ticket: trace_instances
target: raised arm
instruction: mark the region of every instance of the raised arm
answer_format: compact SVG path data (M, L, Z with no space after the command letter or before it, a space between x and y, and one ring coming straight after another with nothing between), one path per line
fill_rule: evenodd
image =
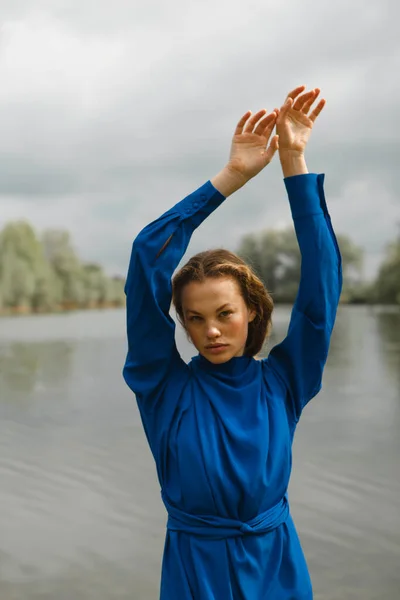
M296 423L305 405L320 390L323 371L326 361L342 285L341 257L326 204L323 186L324 175L308 174L304 156L304 150L314 122L326 102L321 100L308 117L311 106L319 94L319 89L300 95L294 103L297 95L303 91L302 87L291 92L279 115L277 126L279 135L280 157L293 219L302 259L301 279L297 296L292 312L288 333L283 342L273 348L264 364L275 372L285 390L287 407Z
M161 392L169 374L173 376L176 372L184 370L186 366L180 357L175 342L175 324L169 313L171 301L171 277L185 252L194 229L214 210L220 205L225 197L209 182L208 182L142 230L134 241L125 288L126 297L128 352L123 372L126 383L137 396L139 400L153 392Z
M171 301L171 278L186 250L193 232L227 197L241 187L269 163L277 148L276 138L267 146L278 115L274 112L268 115L264 109L252 116L247 112L238 123L232 143L229 164L216 176L141 231L134 241L125 289L127 300L127 324L128 352L123 373L126 382L140 401L148 400L152 405L160 399L166 383L178 375L184 376L187 366L180 357L175 344L175 324L169 313Z

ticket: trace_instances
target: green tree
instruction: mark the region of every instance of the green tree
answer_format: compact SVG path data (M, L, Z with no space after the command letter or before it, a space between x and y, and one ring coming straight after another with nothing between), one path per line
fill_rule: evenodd
M125 285L125 279L118 276L114 276L108 280L108 292L110 295L111 302L116 306L124 306L126 301L124 289Z
M46 230L42 237L42 242L45 256L52 268L57 279L57 285L59 296L59 300L62 306L67 308L72 307L84 306L87 300L86 295L87 288L85 280L85 273L72 245L69 232L62 230Z
M400 304L400 234L397 240L388 245L385 258L378 272L378 275L373 288L373 295L375 302L387 304Z
M124 279L119 277L107 277L101 266L96 264L82 264L72 245L69 233L63 230L46 230L39 241L32 227L23 221L7 224L0 233L0 310L39 311L52 311L61 308L80 308L111 305L123 306L125 302Z
M241 241L238 250L238 254L252 265L256 272L273 295L277 302L293 302L297 292L301 270L301 257L294 229L291 227L283 230L269 230L258 233L246 235ZM362 277L363 254L361 249L354 244L347 236L339 235L337 238L342 257L345 285L343 290L346 297L346 285L353 287L359 285Z
M102 267L96 264L86 264L83 268L85 277L86 295L86 301L88 306L107 304L112 301L111 287L108 279L104 273Z
M48 304L51 300L48 291L52 274L46 262L41 245L32 227L23 221L6 224L0 235L0 281L2 304L4 308L28 308L33 307L37 309L42 308L42 304Z

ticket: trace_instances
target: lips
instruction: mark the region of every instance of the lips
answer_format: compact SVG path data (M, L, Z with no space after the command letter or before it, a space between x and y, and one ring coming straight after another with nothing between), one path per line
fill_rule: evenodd
M214 344L206 347L206 351L211 354L213 355L220 354L224 352L228 346L227 344Z
M228 345L226 344L213 344L206 346L207 349L211 349L216 348L225 347Z

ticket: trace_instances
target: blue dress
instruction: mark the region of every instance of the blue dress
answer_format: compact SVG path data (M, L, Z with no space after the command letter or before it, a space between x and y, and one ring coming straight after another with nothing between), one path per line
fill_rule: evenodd
M323 188L324 175L307 174L286 178L285 182L302 257L301 281L286 338L263 360L242 356L216 366L200 355L187 364L181 358L175 345L175 325L169 313L171 300L171 277L185 252L193 232L225 199L209 181L141 231L134 242L126 285L128 352L123 374L126 382L135 394L149 445L155 461L163 500L169 515L168 520L161 578L161 600L308 600L312 598L312 588L307 566L289 510L287 491L291 469L291 449L295 429L304 406L319 391L342 284L340 254L327 209Z

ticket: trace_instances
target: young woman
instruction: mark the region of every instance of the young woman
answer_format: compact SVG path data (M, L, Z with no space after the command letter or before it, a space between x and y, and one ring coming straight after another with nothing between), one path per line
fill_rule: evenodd
M136 396L147 439L154 457L168 519L161 583L161 600L310 600L312 587L300 543L289 512L287 490L291 467L291 448L295 429L304 406L319 391L341 289L341 258L324 199L322 175L308 174L303 154L313 125L324 105L324 99L314 106L320 90L305 91L304 86L292 90L281 110L245 114L237 125L227 166L220 173L144 229L135 240L126 284L128 351L123 377ZM277 146L302 257L301 281L286 340L273 348L266 360L255 360L269 330L272 308L271 297L249 266L234 254L221 250L199 253L170 280L187 247L194 230L227 198L270 163ZM180 321L199 353L188 365L182 360L176 348L174 323L169 313L172 296ZM269 142L275 124L278 135Z

